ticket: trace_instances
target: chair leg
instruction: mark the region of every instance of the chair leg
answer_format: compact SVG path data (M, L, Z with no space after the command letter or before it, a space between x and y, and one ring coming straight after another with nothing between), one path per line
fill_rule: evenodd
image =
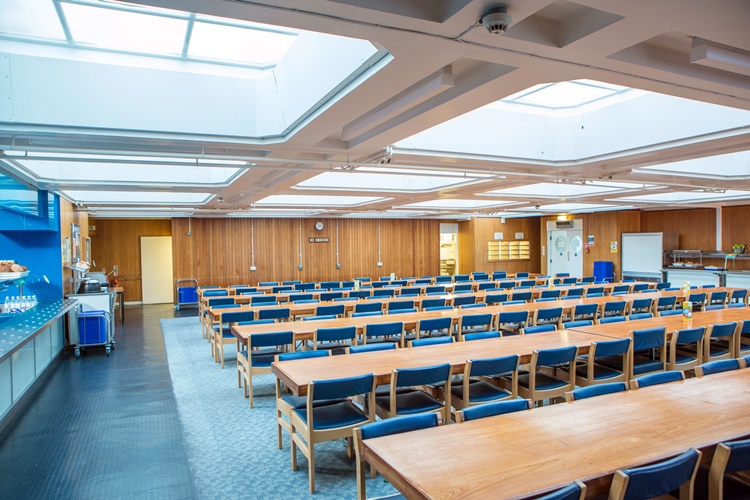
M309 481L310 493L313 494L315 493L315 476L314 453L314 444L310 443L308 446L308 469Z
M248 393L250 409L254 407L253 387L252 380L252 372L248 371L246 379L246 389ZM247 369L252 371L252 368Z
M279 411L277 406L276 414L277 422L276 420L277 427L277 431L278 449L281 450L282 448L282 427L279 421L282 419L282 415L280 411Z
M297 461L297 450L295 438L295 429L293 424L290 424L290 434L291 440L290 438L291 450L291 460L292 470L294 471L298 470Z

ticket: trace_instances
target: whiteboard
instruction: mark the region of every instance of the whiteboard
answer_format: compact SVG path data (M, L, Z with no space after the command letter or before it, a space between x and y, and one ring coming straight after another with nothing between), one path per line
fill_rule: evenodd
M622 233L622 275L650 277L660 277L663 266L663 233L660 232L656 233Z

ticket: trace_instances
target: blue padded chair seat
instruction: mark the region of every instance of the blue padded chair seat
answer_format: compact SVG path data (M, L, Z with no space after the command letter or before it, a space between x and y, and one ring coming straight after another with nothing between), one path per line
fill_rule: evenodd
M663 370L663 365L660 361L656 360L652 360L646 357L635 356L634 360L633 369L633 375L637 376L643 374Z
M275 356L282 353L283 351L273 348L266 349L252 350L252 365L255 367L270 367L272 362L275 360ZM246 359L248 354L247 350L244 350L240 352Z
M536 372L536 390L549 390L562 387L568 385L568 382L552 377L542 372ZM530 378L530 374L527 373L523 375L519 374L518 381L518 385L529 389Z
M397 412L399 415L421 413L440 409L443 405L437 400L423 391L415 390L402 394L397 394L396 399ZM390 412L390 396L383 396L381 397L376 397L376 403Z
M675 364L684 364L693 362L697 360L698 359L696 356L692 356L686 353L682 353L678 352L675 355Z
M362 412L363 411L349 401L346 401L338 403L313 407L313 415L314 421L313 430L323 430L349 426L369 422L368 416ZM306 423L306 409L295 409L295 413Z
M307 400L307 396L298 396L288 395L281 398L281 399L291 406L295 410L303 410L306 408ZM347 401L344 399L328 399L324 400L320 400L314 401L313 406L317 407L341 403Z
M474 402L485 402L492 401L511 396L511 393L492 384L484 380L472 380L469 386L469 401ZM451 391L454 396L460 398L464 397L462 386L452 386Z
M376 387L376 392L375 390L376 397L389 396L390 394L390 386L391 385L387 384ZM410 387L398 387L396 390L397 395L416 391L417 390Z
M594 367L594 380L604 380L616 377L622 375L623 372L606 366L595 364ZM576 368L576 375L583 377L587 377L588 373L586 365L581 365Z

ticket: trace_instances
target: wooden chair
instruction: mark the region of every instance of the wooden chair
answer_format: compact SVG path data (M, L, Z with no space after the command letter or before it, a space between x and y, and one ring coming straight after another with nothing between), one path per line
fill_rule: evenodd
M588 355L584 357L586 363L576 366L575 379L575 384L582 387L617 382L628 382L630 373L629 364L632 354L632 342L630 338L626 338L609 341L591 342Z
M375 378L373 373L349 378L317 381L310 382L307 387L307 398L304 408L295 408L291 414L290 433L292 438L291 449L292 470L297 470L297 447L308 458L309 493L315 493L315 462L314 447L316 443L346 438L350 445L348 451L351 458L351 446L354 428L375 420L374 403ZM367 411L354 404L350 398L359 396L365 398ZM316 401L344 398L344 401L322 406L315 406Z
M282 428L291 434L291 414L294 409L304 408L307 400L305 396L295 396L287 392L284 388L280 379L276 378L276 417L277 429L278 449L282 449ZM331 351L310 351L298 351L280 354L275 356L275 362L281 362L318 357L330 357ZM317 405L329 404L331 401L320 400L314 403ZM343 401L339 399L333 402L338 402Z
M695 369L696 377L701 378L706 375L707 375L745 368L745 363L744 359L731 358L733 359L724 359L713 361L697 366Z
M390 322L388 323L379 323L365 324L363 329L362 340L362 344L387 343L394 343L403 348L405 344L405 331L403 322Z
M376 411L378 416L385 419L401 415L432 412L440 413L446 423L450 417L451 373L451 365L447 363L425 367L404 369L394 369L392 373L389 394L375 397ZM439 383L445 383L445 401L440 401L418 387ZM398 391L404 388L410 388L415 389L407 392Z
M706 329L705 327L700 327L691 329L677 330L672 334L669 344L667 369L671 371L675 370L684 371L690 370L702 363L703 353L703 346Z
M725 480L729 474L750 470L750 440L743 440L731 442L721 443L717 445L710 467L708 480L709 500L723 500L724 496ZM745 480L742 484L744 493L747 494L747 476L745 473Z
M230 329L232 325L241 322L251 321L255 318L254 311L240 311L222 310L222 312L216 316L218 322L212 328L211 332L212 349L214 356L214 361L221 364L221 368L224 369L224 344L238 344L237 338L232 334Z
M376 422L368 423L354 429L354 447L356 459L357 483L357 495L358 500L366 500L366 485L365 462L362 452L362 440L369 439L429 428L438 426L440 423L438 414L434 413L422 414L403 416ZM371 478L375 478L376 470L371 463Z
M597 318L599 304L593 303L591 304L577 304L572 307L571 313L570 317L572 321L584 320L588 320L595 321Z
M334 354L344 352L345 347L357 345L357 326L346 326L342 327L336 327L318 328L313 331L313 350L326 349L334 350Z
M735 353L737 357L741 357L750 354L750 320L740 320L740 326L736 336Z
M562 329L563 315L563 307L557 307L555 308L549 308L537 309L534 311L532 324L535 326L546 324L552 324L556 325L558 329Z
M271 363L275 360L276 356L289 350L294 352L294 335L292 331L285 332L267 333L248 336L248 349L238 351L237 360L238 377L242 377L244 384L244 395L249 398L250 409L254 407L253 375L271 374Z
M662 371L666 370L666 327L659 327L647 329L630 331L630 337L632 340L632 356L629 363L629 376L628 380L633 380L634 376L656 371Z
M528 373L518 375L518 390L521 397L529 399L536 404L546 399L562 398L566 392L573 390L575 386L575 378L571 369L575 359L577 351L576 345L546 350L537 350L533 351ZM556 372L556 368L565 364L569 365L567 370L558 370L559 376L550 374Z
M653 498L680 489L680 500L693 499L694 481L700 464L701 452L695 449L691 449L677 457L651 465L615 471L609 494L609 500L623 500L627 498Z
M469 333L474 333L482 331L492 331L494 323L494 316L491 312L484 314L463 314L459 319L457 332L458 340L461 341L464 334Z
M582 500L585 498L587 490L587 486L583 483L579 481L575 481L575 482L554 492L536 498L535 500Z
M530 409L534 406L530 400L524 399L513 399L489 403L465 408L456 412L456 422L461 423L472 420L506 414Z
M472 406L508 399L516 399L518 395L518 377L519 355L512 355L495 358L467 360L463 375L459 381L452 381L451 390L451 404L457 410ZM510 376L510 390L505 390L487 380L489 379L497 379Z
M743 326L734 321L729 323L711 325L707 328L704 341L703 362L707 362L722 359L729 359L735 357L736 339Z
M430 318L417 320L414 339L419 339L425 337L430 337L451 336L452 318L448 317L443 317L439 318Z
M520 334L521 329L528 325L529 311L501 311L497 317L496 326L497 330L502 332L505 335L515 335Z
M231 308L236 308L234 297L217 297L213 298L209 298L205 303L200 301L201 307L199 310L199 317L201 318L202 328L202 336L211 342L211 331L216 321L212 322L209 320L208 309L211 308L218 308L222 307Z

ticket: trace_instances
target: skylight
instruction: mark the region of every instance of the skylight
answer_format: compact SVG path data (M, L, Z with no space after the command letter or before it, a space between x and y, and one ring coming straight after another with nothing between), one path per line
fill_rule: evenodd
M556 109L567 108L572 108L585 105L620 93L629 90L628 88L590 80L575 80L575 81L541 84L508 97L502 100L505 102Z
M143 192L119 191L94 191L66 190L61 193L68 198L81 203L101 205L149 204L160 205L187 204L193 204L198 205L206 203L214 194L209 193L159 192L147 191Z
M269 217L280 218L310 217L326 213L326 210L298 209L285 209L281 208L277 209L263 208L251 208L253 209L231 212L227 215L230 217L237 217L242 218L255 217L261 218Z
M80 163L61 161L16 160L16 162L32 173L40 180L64 183L69 182L76 182L90 184L110 184L114 183L137 184L191 185L195 184L227 185L245 170L236 168L224 167L142 165L136 164L126 164L95 162Z
M419 176L387 174L349 173L337 172L326 172L299 183L294 189L320 189L324 190L335 189L341 189L357 191L381 191L400 192L429 191L467 183L467 179L454 177L432 176ZM475 181L477 179L469 179L468 182Z
M275 31L260 25L254 25L254 30L247 27L231 26L213 23L196 21L193 26L189 45L188 56L198 59L214 60L254 65L269 65L282 59L296 39L296 35Z
M750 198L750 191L715 189L717 190L696 190L684 192L664 192L657 194L623 197L615 200L637 203L657 203L661 204L691 202L727 200Z
M2 0L2 15L0 15L0 33L45 40L65 41L65 35L52 0Z
M311 195L307 196L287 195L272 195L256 202L255 205L276 206L306 206L313 207L317 206L322 207L350 207L363 205L374 202L387 200L389 198L375 197L351 196L319 196Z
M741 177L750 176L750 151L740 152L669 163L636 169L638 173L653 174L662 174L666 172L672 175L695 176L710 178L725 179L735 177Z
M657 187L652 185L625 183L596 182L584 184L572 183L540 183L514 187L490 191L481 194L488 195L515 196L527 197L552 198L563 198L575 196L584 196L629 189L644 189Z
M490 207L511 204L514 203L510 201L494 200L490 201L480 200L452 199L441 199L404 205L403 207L408 208L446 209L466 209Z
M621 206L600 204L572 203L559 203L555 204L542 205L538 208L531 207L518 209L521 210L530 210L548 212L572 212L595 211L599 211L617 209L625 209L630 208Z

